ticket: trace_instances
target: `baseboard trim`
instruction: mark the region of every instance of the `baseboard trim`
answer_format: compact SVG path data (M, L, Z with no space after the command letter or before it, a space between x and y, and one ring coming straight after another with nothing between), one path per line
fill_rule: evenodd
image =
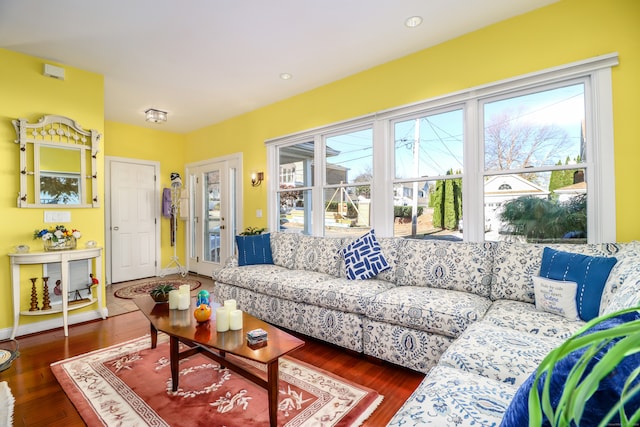
M59 328L62 329L62 317L60 317L27 324L20 324L16 334L16 338L26 335L32 334L45 331ZM97 319L102 319L101 313L98 311L89 311L87 312L77 313L68 316L68 326ZM13 327L0 329L0 339L6 339L10 338ZM102 309L107 317L108 315L108 310L106 307ZM70 336L73 331L69 331Z

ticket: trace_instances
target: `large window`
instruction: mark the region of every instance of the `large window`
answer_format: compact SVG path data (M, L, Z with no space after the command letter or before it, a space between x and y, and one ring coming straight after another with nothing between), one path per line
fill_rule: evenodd
M463 109L459 107L453 110L430 113L394 122L394 147L395 169L393 184L393 196L394 236L412 237L438 234L445 230L457 230L462 216L462 187L464 130Z
M484 218L487 225L485 240L516 240L534 242L557 241L568 238L570 242L585 242L587 238L587 184L584 178L588 175L585 136L587 124L585 106L585 88L588 79L578 81L485 99L480 101L482 115L484 150Z
M281 231L333 236L356 235L366 232L371 226L371 199L373 171L373 135L371 126L364 126L358 129L317 135L312 139L281 146L277 148L277 167L279 180L276 192L278 216L278 226ZM313 206L322 206L322 209L313 210Z
M499 240L537 242L563 241L576 242L615 241L615 202L613 156L613 121L611 97L611 67L618 64L616 54L587 60L467 90L266 142L269 162L267 174L279 177L279 182L269 181L269 228L315 235L359 235L372 228L381 236L445 239L455 241L494 241Z

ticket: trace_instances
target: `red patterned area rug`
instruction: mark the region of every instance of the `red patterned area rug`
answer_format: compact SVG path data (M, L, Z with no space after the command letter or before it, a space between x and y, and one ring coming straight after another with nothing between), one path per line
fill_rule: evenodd
M171 391L168 338L165 334L159 334L157 349L150 349L150 338L147 336L51 364L52 371L88 426L225 426L229 427L268 426L267 391L202 355L197 354L181 361L179 387L176 393ZM374 391L290 357L282 357L280 363L278 426L359 426L375 409L384 398Z
M201 282L196 280L187 279L166 278L168 279L162 279L152 280L124 287L115 291L114 295L119 298L126 299L134 299L136 296L149 294L150 291L159 285L169 285L174 287L174 289L179 289L180 285L186 284L190 284L190 291L193 291L197 289L201 286Z

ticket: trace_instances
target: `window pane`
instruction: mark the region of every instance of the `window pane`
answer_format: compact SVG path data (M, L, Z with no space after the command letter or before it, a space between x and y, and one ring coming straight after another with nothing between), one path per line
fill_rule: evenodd
M567 169L531 174L509 174L490 177L485 182L484 199L485 219L491 226L485 234L485 239L491 241L503 240L529 242L546 242L565 241L569 243L585 243L587 236L587 212L586 208L587 192L584 169Z
M395 141L395 178L414 178L445 175L449 172L457 172L463 169L463 110L457 110L451 111L395 123L394 127Z
M372 177L373 142L371 128L326 138L326 162L325 177L327 185L361 182L370 182Z
M485 170L503 170L545 166L581 162L585 161L585 146L584 135L585 113L584 83L558 88L486 103L483 108L484 122Z
M314 142L308 142L279 148L279 188L284 188L307 187L313 185L313 174L314 146Z
M371 228L370 217L371 206L370 195L370 185L363 185L351 187L341 187L334 189L325 189L324 236L338 237L339 236L358 236L364 234Z
M394 237L415 237L456 241L462 241L462 232L458 230L462 217L462 178L432 181L419 181L394 184Z
M280 231L296 232L306 234L311 234L312 230L311 205L311 190L293 190L289 191L282 191L278 192L278 201L280 208Z

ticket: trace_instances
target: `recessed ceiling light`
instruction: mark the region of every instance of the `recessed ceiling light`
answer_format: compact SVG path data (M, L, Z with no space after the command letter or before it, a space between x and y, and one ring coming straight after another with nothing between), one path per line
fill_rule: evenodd
M284 80L288 80L292 78L292 75L288 73L281 73L280 76L280 78Z
M423 21L422 17L418 16L414 16L407 18L405 21L405 26L409 28L413 28L419 26Z

